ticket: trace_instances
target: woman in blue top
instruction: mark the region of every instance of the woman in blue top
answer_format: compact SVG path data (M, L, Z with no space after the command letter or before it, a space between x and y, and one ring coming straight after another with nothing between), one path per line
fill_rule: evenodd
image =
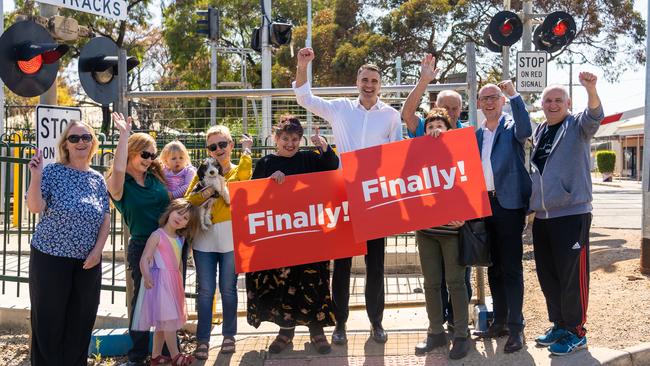
M97 150L99 143L91 127L83 122L71 121L64 130L58 144L57 161L43 168L43 155L39 150L29 163L31 179L27 194L27 204L30 211L41 215L31 242L31 250L29 270L29 283L31 307L31 365L68 366L86 365L88 348L100 298L101 272L101 255L109 232L110 222L109 202L106 185L101 174L90 168L90 163Z

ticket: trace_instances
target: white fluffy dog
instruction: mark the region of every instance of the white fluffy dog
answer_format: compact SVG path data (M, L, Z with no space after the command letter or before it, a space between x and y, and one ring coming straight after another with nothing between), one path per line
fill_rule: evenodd
M212 158L208 158L200 166L197 172L199 182L193 192L199 192L211 186L216 192L199 207L201 227L204 231L209 229L212 224L211 215L211 209L216 199L221 196L228 205L230 204L230 198L225 178L223 175L221 167L216 160Z

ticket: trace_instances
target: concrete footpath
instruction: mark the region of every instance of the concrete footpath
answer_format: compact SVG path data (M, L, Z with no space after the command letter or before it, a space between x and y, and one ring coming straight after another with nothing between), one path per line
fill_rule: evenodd
M414 356L414 346L426 336L426 327L428 323L424 307L386 309L384 317L384 326L389 335L387 344L378 344L369 337L369 326L365 311L353 311L348 322L348 344L344 346L333 346L332 352L327 355L319 355L310 344L307 329L299 326L292 345L279 354L269 354L267 350L278 330L277 326L265 322L258 330L248 325L243 317L239 318L236 353L230 355L220 354L220 345L222 340L220 326L214 327L209 359L205 361L197 361L193 365L287 366L315 366L432 365L519 365L585 366L600 365L633 366L650 365L650 344L638 346L634 349L620 351L593 346L564 357L551 356L545 348L536 347L534 341L536 334L526 334L527 343L522 350L513 354L503 354L503 348L507 338L503 337L496 340L473 340L472 352L462 360L453 361L448 359L447 355L450 345L439 348L424 356ZM326 334L330 340L332 328L326 328Z

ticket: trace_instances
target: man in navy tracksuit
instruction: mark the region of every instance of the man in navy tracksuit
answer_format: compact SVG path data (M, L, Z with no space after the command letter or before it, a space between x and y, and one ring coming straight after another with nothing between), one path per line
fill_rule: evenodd
M547 303L549 319L554 324L546 333L535 340L540 345L549 346L549 351L556 355L564 355L585 347L587 343L585 325L589 290L589 232L592 216L592 186L590 172L590 143L604 117L601 103L596 90L596 76L586 71L579 74L580 83L584 86L588 94L588 108L576 114L569 114L571 102L565 88L557 85L547 87L542 94L542 105L547 121L538 126L533 135L534 146L531 163L532 194L529 207L536 213L533 228L534 253L538 278Z

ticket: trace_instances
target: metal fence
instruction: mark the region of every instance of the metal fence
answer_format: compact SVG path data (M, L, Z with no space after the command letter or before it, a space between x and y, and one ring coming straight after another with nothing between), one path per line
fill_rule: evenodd
M0 216L2 224L2 246L0 274L0 295L27 299L28 295L27 287L30 243L38 218L27 210L24 198L30 179L28 163L36 150L35 135L33 129L13 129L0 137L0 170L2 176L0 180ZM388 305L423 301L422 286L416 245L412 232L387 238L386 255L386 278L385 282ZM110 234L103 253L102 290L101 304L124 307L126 299L126 270L124 262L124 251L126 242L122 230L124 226L120 214L113 208L111 212L112 221ZM187 133L176 135L147 131L155 136L160 150L170 139L177 139L186 144L195 164L206 156L204 135ZM363 296L365 264L360 256L354 260L351 284L351 306L360 306L365 302ZM98 153L93 162L93 168L104 173L109 167L115 145L115 139L103 137ZM192 262L190 259L186 279L186 287L189 309L194 309L194 301L196 290L196 279ZM274 149L270 146L261 145L259 139L253 149L254 161ZM245 309L246 299L243 278L240 278L239 292L241 312ZM237 147L233 153L233 160L237 160L241 151ZM220 303L216 308L220 311Z

